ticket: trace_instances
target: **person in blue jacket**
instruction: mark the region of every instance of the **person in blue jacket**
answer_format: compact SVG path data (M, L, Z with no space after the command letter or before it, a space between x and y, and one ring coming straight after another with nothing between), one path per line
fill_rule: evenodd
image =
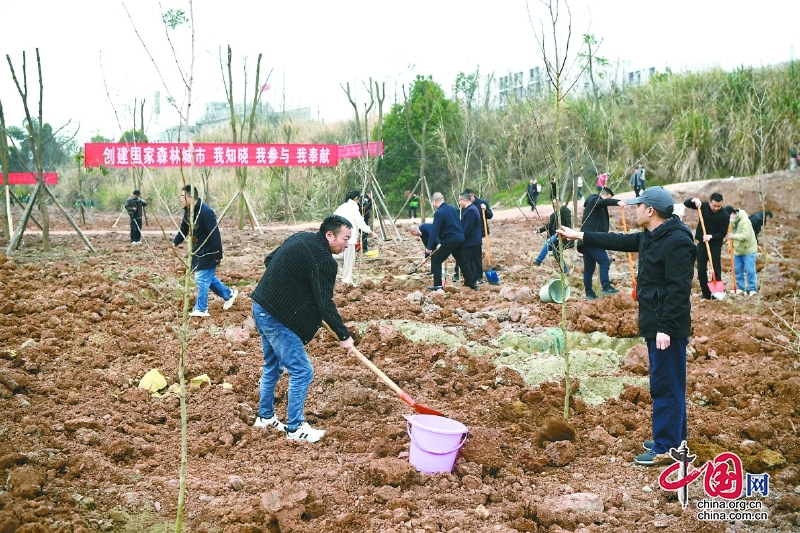
M433 226L426 247L426 253L430 254L432 250L436 249L437 243L441 243L438 249L431 259L431 268L434 278L433 285L428 287L428 290L438 290L442 288L442 265L446 258L452 255L463 270L465 285L477 291L478 287L472 265L465 261L463 250L464 236L458 212L453 206L445 203L442 193L436 192L431 197L431 203L436 210L433 221Z
M216 277L215 272L223 257L223 247L216 217L212 209L199 198L197 189L190 185L186 185L181 192L181 199L184 205L184 211L179 232L175 236L173 240L173 247L177 249L188 237L192 236L191 265L198 291L196 302L193 310L188 315L192 317L209 317L208 308L208 297L209 289L225 301L222 309L227 310L231 308L238 294L238 289L230 289L226 286ZM194 223L191 233L189 223L192 201L194 201L193 216Z
M663 187L652 187L626 203L636 205L637 221L642 231L635 233L582 232L563 227L558 230L558 235L571 240L583 240L585 246L628 252L639 252L639 265L636 290L639 307L639 335L645 339L649 356L650 393L652 398L652 426L653 438L642 443L646 452L635 457L635 464L650 465L674 462L669 454L671 449L678 449L687 436L686 391L686 350L691 332L691 289L697 252L690 229L676 216L672 214L674 208L672 196Z

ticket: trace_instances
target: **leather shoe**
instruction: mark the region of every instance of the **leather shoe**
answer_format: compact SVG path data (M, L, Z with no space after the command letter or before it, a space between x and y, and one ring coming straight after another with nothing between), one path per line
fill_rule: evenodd
M601 294L604 295L614 295L619 293L620 291L617 289L613 287L608 287L610 288L606 288L602 289Z
M452 281L457 282L461 279L459 275L454 275L452 279Z
M428 286L426 290L433 291L441 290L443 287L439 285L432 285L434 286Z
M479 290L478 283L476 282L469 287L475 291L477 291Z

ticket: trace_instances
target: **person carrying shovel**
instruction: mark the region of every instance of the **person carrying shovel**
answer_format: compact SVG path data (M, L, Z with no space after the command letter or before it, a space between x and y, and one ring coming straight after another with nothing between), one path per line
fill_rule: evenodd
M709 286L707 266L710 254L713 271L713 279L718 282L721 278L721 251L723 240L728 232L729 216L723 209L723 196L716 192L711 194L709 202L703 202L698 198L687 199L683 204L688 208L698 210L701 221L696 227L695 238L697 242L697 269L698 279L702 293L700 298L708 300L713 299L712 293L716 295L719 291L712 291ZM724 298L724 289L721 294Z
M265 258L266 271L251 295L253 317L261 339L264 360L260 382L259 412L253 427L266 428L271 427L286 434L288 440L318 442L326 432L312 427L304 419L304 407L309 386L313 378L313 368L304 347L312 339L324 320L336 334L342 348L350 353L354 348L354 342L333 301L334 286L339 266L331 254L341 253L347 246L352 234L352 224L341 215L331 215L324 219L317 233L300 232L291 236ZM280 421L274 412L274 389L285 368L289 376L286 424Z
M661 187L650 187L637 198L628 199L627 204L636 205L637 223L644 231L630 233L582 232L562 226L557 232L563 238L571 240L583 240L585 246L610 250L639 253L638 279L636 285L639 308L639 335L645 339L649 356L650 393L652 398L652 439L643 443L646 452L635 457L635 464L650 465L674 462L669 453L671 448L678 449L687 436L686 393L686 351L691 331L691 288L697 250L693 242L691 231L673 212L673 201L669 192Z

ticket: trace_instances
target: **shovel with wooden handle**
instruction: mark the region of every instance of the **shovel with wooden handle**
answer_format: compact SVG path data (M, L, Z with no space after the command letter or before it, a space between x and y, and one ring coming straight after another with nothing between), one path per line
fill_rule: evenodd
M702 230L703 232L703 240L707 250L708 260L711 266L712 280L708 284L709 291L711 292L713 297L719 300L725 299L726 294L724 284L721 280L717 280L713 265L713 262L709 243L705 238L706 234L706 230L702 213L701 207L698 207L698 212Z
M632 252L627 252L627 257L631 276L632 282L632 296L635 302L637 300L637 286L633 263L632 256ZM621 219L624 232L627 233L627 227L625 215L625 210L624 206L620 206L621 214Z
M413 274L417 272L417 271L422 265L426 263L429 258L438 250L441 245L440 243L435 249L431 251L431 253L416 265L414 267L410 272L409 270L409 274Z
M385 384L400 397L403 402L414 408L417 413L422 414L438 416L444 416L443 414L433 409L427 407L418 403L405 392L366 357L354 347L352 351L363 365L368 368ZM323 319L322 325L335 339L339 340L336 334Z

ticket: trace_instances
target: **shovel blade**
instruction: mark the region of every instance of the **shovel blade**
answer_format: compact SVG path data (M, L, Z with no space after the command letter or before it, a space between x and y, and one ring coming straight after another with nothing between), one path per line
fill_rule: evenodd
M485 274L488 282L492 285L498 285L500 284L499 277L496 271L491 269L486 271L485 270Z
M443 414L431 408L429 408L416 402L412 397L402 390L400 396L402 401L409 405L410 407L414 408L417 413L421 414L425 414L437 416L444 416Z

